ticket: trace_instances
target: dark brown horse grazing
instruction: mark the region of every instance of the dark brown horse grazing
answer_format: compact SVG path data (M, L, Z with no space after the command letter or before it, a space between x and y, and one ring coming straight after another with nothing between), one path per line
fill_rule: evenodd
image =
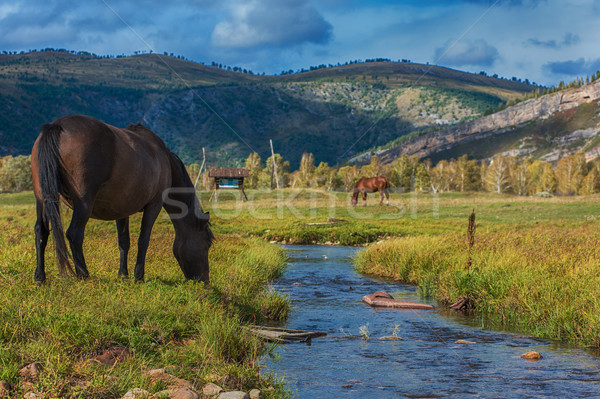
M390 185L388 179L383 176L379 176L375 177L367 178L362 178L358 180L355 184L352 199L352 204L356 205L358 201L358 196L361 192L364 203L364 206L366 206L367 193L371 193L379 191L380 195L380 205L383 205L384 193L388 204L389 204L389 189Z
M146 254L153 225L163 206L168 213L175 228L174 255L187 279L209 282L208 250L214 238L209 227L209 214L202 211L189 177L181 160L169 151L161 139L143 125L131 125L125 129L116 128L90 117L77 115L61 118L44 126L33 147L31 161L34 191L36 199L37 221L35 227L37 258L35 281L42 283L45 279L44 253L49 234L49 223L53 230L60 271L72 270L61 224L59 198L74 210L66 235L70 245L76 274L84 279L89 276L83 252L84 229L90 217L105 220L116 220L120 258L119 276L128 277L127 256L130 245L129 228L129 216L138 212L143 212L134 276L137 281L143 281Z

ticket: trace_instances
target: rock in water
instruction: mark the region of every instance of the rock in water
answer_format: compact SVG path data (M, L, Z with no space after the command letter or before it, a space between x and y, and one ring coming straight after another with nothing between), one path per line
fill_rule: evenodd
M396 336L384 336L377 339L382 341L385 340L399 341L403 340L403 338Z
M521 358L529 360L539 360L543 358L543 356L539 353L535 351L532 351L525 353L520 356Z

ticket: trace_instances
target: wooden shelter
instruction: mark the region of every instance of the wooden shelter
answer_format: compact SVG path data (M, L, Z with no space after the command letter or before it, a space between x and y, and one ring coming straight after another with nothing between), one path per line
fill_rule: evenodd
M243 185L244 178L249 177L249 170L244 168L213 168L208 171L209 178L214 178L215 184L214 189L209 201L212 201L213 197L217 203L218 199L217 191L221 189L236 189L240 190L240 200L247 199Z

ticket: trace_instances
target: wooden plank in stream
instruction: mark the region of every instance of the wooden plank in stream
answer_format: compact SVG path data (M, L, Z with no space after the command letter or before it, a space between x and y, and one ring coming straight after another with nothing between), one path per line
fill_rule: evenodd
M251 325L247 327L250 331L264 340L270 342L282 343L299 342L309 342L312 338L326 336L326 332L289 329L273 327Z

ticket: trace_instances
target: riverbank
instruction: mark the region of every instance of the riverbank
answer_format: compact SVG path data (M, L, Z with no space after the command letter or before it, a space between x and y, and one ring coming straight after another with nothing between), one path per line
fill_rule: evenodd
M289 304L284 296L268 289L269 282L279 276L285 266L286 258L282 249L258 239L234 237L217 233L217 239L210 252L211 286L186 282L170 250L174 236L169 220L161 216L154 227L146 265L146 281L143 285L117 278L119 251L113 222L92 221L87 225L84 247L91 276L87 281L58 277L52 239L46 252L48 280L41 288L32 283L35 263L34 233L35 211L31 193L0 196L0 380L8 383L11 394L22 398L27 391L43 393L43 397L121 398L131 388L141 388L153 393L162 392L171 382L148 374L148 370L164 368L180 381L185 380L198 392L208 381L230 390L261 389L265 398L286 397L281 383L268 376L262 376L256 362L267 349L261 341L240 327L245 324L285 319ZM131 221L132 248L129 265L133 265L140 218L138 214ZM23 374L20 370L35 361L41 365L35 376Z
M597 221L567 227L545 226L517 229L510 232L485 230L476 233L475 244L472 249L472 265L467 267L467 243L465 234L455 233L433 236L423 236L400 238L372 245L357 255L355 265L360 272L389 278L417 285L422 295L430 296L447 305L460 301L472 306L477 315L499 325L512 326L520 331L540 337L568 341L579 345L600 347L600 270L598 266L600 234Z

